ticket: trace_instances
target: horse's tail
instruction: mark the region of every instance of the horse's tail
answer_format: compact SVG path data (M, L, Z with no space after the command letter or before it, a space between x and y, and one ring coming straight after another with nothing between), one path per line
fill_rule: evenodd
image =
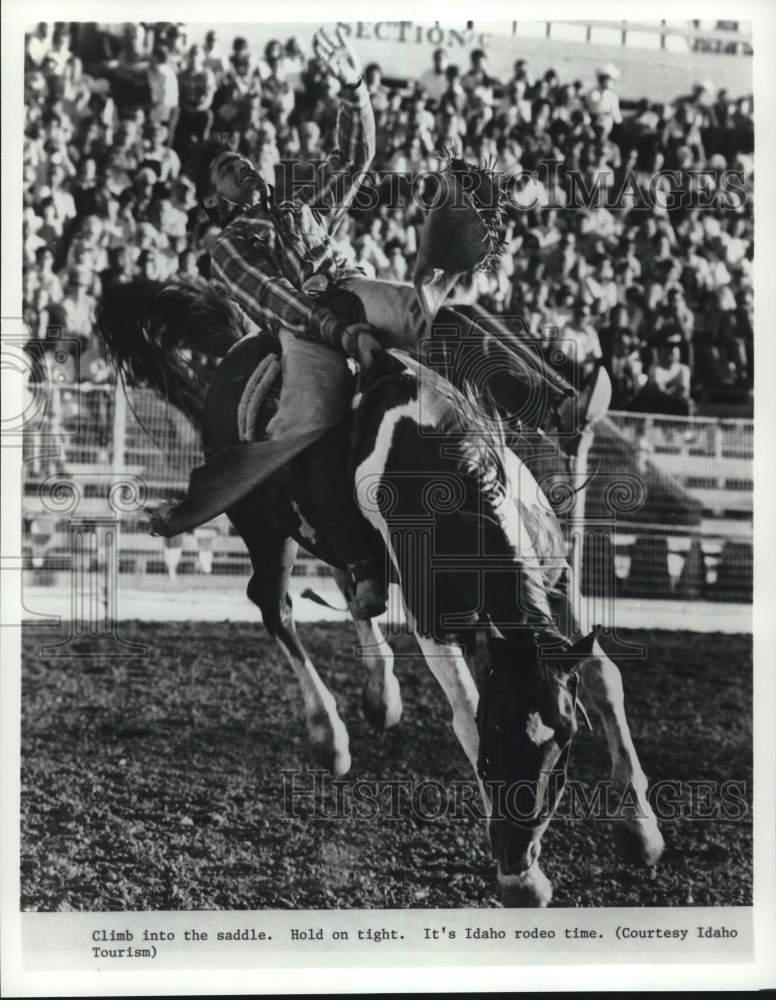
M209 288L176 282L135 281L131 283L107 287L96 316L98 329L106 344L119 376L131 384L146 384L156 389L197 424L201 424L208 380L208 367L197 356L209 359L222 356L240 338L239 317L231 305Z

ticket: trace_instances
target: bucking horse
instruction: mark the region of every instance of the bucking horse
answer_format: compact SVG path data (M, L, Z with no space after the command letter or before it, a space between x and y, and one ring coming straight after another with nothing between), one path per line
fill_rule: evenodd
M450 705L453 728L479 784L504 906L544 906L550 902L552 888L539 863L541 840L562 794L579 709L586 703L600 715L609 748L613 789L633 805L613 820L619 850L632 862L655 865L664 843L648 799L648 786L629 730L620 671L600 643L597 630L583 633L571 598L574 588L563 532L529 455L546 455L546 448L519 447L498 416L509 411L509 368L515 358L486 324L471 324L476 335L464 345L464 364L433 365L440 353L389 349L368 369L352 376L351 466L358 505L383 542L388 580L399 587L406 621ZM121 375L153 387L200 425L206 455L217 456L265 438L282 385L281 342L264 331L244 336L235 311L214 293L180 284L144 283L109 288L101 306L100 327ZM348 734L336 704L299 639L288 584L300 545L330 565L343 592L347 594L345 567L338 565L319 522L301 456L295 457L225 512L247 546L254 570L246 592L290 663L301 688L309 746L315 761L340 777L351 768ZM363 709L370 723L385 730L399 723L403 707L391 649L376 621L355 621L364 670ZM522 598L526 587L540 588L564 641L539 655ZM416 289L427 316L444 317L443 298L464 266L451 262L416 275ZM485 635L490 669L479 692L468 663L477 635ZM466 374L483 365L498 376L486 402ZM205 376L194 360L206 343L208 353L222 356L215 370ZM587 401L570 400L575 417L584 420Z

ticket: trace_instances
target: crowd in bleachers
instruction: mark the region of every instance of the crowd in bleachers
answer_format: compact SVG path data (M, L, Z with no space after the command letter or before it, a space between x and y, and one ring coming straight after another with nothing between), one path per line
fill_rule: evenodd
M486 52L476 49L461 66L442 48L418 80L385 80L376 63L364 69L377 121L376 204L353 209L335 234L339 250L370 275L403 281L410 278L424 212L411 180L443 168L440 149L455 149L511 178L503 253L492 270L479 272L456 292L528 332L539 349L571 371L604 363L613 378L615 408L677 414L692 413L697 401L747 398L753 378L752 266L753 109L751 96L732 96L706 80L668 106L648 101L623 109L617 95L618 69L603 65L595 80L560 80L552 69L538 71L519 59L509 81L492 77ZM213 133L228 134L272 185L282 159L308 163L331 151L335 133L338 85L295 40L268 39L262 52L242 38L221 38L211 30L199 45L184 24L41 23L26 37L23 243L25 320L31 337L45 341L52 326L82 342L81 377L96 383L112 377L94 328L95 308L104 286L140 277L206 282L209 248L218 231L197 210L192 184L181 169L194 146Z

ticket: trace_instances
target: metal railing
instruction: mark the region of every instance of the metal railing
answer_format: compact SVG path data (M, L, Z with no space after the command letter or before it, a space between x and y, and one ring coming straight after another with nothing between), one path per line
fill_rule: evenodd
M594 41L594 32L607 31L610 35L617 32L621 46L632 44L634 35L658 36L660 48L666 48L667 38L682 38L687 40L689 51L716 52L739 55L753 55L752 33L748 26L742 29L739 22L727 22L732 26L725 28L704 28L689 22L685 25L669 24L665 20L648 22L624 20L586 20L560 20L538 22L544 25L544 36L549 39L557 29L580 28L580 41L583 33L586 43ZM526 22L512 21L512 35L519 36L527 23L531 26L529 31L534 32L537 21Z
M178 576L183 586L204 575L248 577L251 566L243 543L223 516L181 538L167 541L148 535L145 507L185 490L190 470L204 460L196 431L182 415L149 390L131 390L128 397L113 386L62 385L53 388L47 412L28 428L25 443L24 503L26 565L42 573L69 570L72 521L112 518L121 529L118 533L118 572L137 577ZM623 508L610 517L593 516L586 532L582 578L582 592L599 595L752 601L752 490L753 426L751 421L667 417L614 412L609 415L610 427L616 428L619 448L624 440L632 449L632 469L649 462L701 504L701 517L679 525L675 506L667 493L664 510L658 505L645 520ZM302 559L296 572L312 576L327 575L327 569L312 559ZM611 438L600 435L598 457Z

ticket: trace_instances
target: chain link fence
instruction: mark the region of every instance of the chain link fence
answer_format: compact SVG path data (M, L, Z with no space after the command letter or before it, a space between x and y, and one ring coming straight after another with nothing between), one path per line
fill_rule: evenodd
M72 570L72 523L115 522L119 573L131 585L149 589L163 576L173 586L203 590L225 584L229 578L243 586L252 570L244 544L224 515L182 537L166 540L149 535L144 507L184 492L190 470L204 460L197 433L185 417L150 390L125 390L109 385L58 385L48 393L46 409L27 428L24 445L24 564L38 584L55 583L58 573ZM614 412L597 427L591 454L581 581L583 593L593 596L748 602L752 601L752 493L753 427L751 421L669 417ZM327 567L303 553L294 573L315 578L330 575Z

